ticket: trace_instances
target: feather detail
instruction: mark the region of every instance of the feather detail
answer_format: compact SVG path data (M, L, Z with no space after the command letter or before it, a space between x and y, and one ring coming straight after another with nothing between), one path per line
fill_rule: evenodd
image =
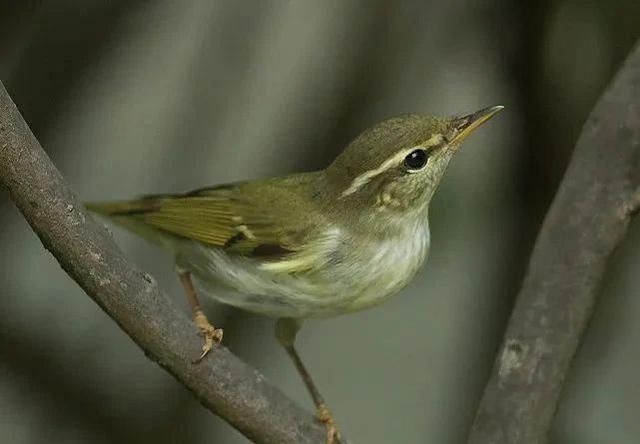
M137 200L86 204L87 209L108 217L158 244L160 238L187 239L224 250L228 255L238 255L260 259L264 267L274 272L291 273L309 270L322 260L321 256L326 253L324 236L317 233L318 222L323 216L308 196L300 193L300 189L306 190L310 188L294 186L301 181L312 181L316 175L309 173L295 176L276 182L268 180L256 182L240 183L196 190L185 194L146 196Z

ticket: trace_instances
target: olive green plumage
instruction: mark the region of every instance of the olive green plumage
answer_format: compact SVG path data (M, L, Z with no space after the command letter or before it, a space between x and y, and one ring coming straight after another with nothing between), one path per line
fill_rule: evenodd
M262 256L272 246L284 251L296 251L306 240L311 228L323 216L318 210L318 196L314 196L313 189L320 188L315 184L320 178L318 173L305 173L276 180L272 179L232 184L199 189L185 194L147 196L137 200L87 204L87 208L124 224L139 225L156 232L154 237L162 237L193 240L212 247L222 248L230 254ZM278 211L272 211L275 204Z
M450 160L464 137L502 108L494 107L459 118L438 118L411 114L384 121L365 131L325 170L270 179L243 182L201 189L184 194L148 196L137 200L87 204L88 209L106 216L155 243L172 251L179 266L192 272L214 298L238 307L273 316L299 318L333 315L360 309L381 302L404 286L415 273L426 256L429 248L428 205Z

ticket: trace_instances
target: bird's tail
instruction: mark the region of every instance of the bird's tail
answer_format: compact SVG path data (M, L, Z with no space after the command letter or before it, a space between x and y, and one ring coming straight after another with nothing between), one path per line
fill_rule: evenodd
M121 201L93 202L85 203L85 207L90 211L110 218L131 216L137 214L153 211L155 199L142 198L137 200Z
M168 233L146 223L143 216L148 213L156 211L158 207L159 199L152 197L145 197L139 199L123 201L89 202L84 204L87 209L92 212L108 218L117 224L130 231L161 247L175 250L177 238Z

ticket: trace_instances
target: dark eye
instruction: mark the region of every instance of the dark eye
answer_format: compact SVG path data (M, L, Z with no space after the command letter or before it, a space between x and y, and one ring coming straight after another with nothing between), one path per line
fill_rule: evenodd
M422 149L417 149L408 154L405 158L404 163L408 170L414 170L412 171L418 170L422 168L426 165L428 158L427 152Z

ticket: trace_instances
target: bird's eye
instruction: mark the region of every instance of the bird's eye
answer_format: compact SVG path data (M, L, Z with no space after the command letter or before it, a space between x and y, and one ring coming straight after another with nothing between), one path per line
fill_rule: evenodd
M409 171L416 171L422 169L426 165L428 158L427 152L423 149L416 149L407 155L404 160L405 165Z

